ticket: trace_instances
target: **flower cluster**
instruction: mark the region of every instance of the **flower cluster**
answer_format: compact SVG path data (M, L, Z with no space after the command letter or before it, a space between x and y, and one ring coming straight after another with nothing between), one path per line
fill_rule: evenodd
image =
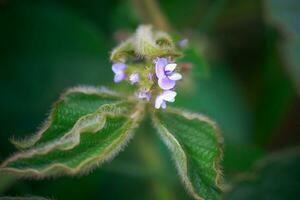
M112 69L115 75L114 78L114 82L118 83L124 80L128 80L132 85L137 84L139 85L139 91L136 96L141 99L145 99L149 102L155 93L156 97L154 103L154 107L157 109L161 108L166 109L166 102L174 102L177 94L174 90L177 81L182 79L182 75L175 71L177 64L163 57L162 58L158 57L153 62L150 67L145 67L145 68L134 66L128 66L123 63L115 63L112 65ZM153 74L157 75L154 78Z

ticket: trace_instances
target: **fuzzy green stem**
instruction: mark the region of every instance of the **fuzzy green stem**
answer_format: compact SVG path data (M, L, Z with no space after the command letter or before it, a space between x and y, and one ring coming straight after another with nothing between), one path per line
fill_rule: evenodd
M171 27L166 17L162 12L156 0L132 0L132 4L135 9L138 13L137 13L141 19L142 22L145 23L149 23L155 26L156 28L161 29L167 31L171 30Z

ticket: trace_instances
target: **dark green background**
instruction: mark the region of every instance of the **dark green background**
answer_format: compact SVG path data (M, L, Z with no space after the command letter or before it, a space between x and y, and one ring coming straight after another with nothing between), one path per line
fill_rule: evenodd
M295 147L300 144L300 81L300 69L299 65L300 47L299 32L300 4L295 0L271 0L267 1L251 0L192 0L188 1L176 0L163 0L155 2L173 29L173 33L183 38L189 38L192 48L201 54L187 52L194 63L192 78L178 89L177 106L206 114L216 120L220 126L225 139L225 151L223 163L225 182L234 186L236 177L243 173L253 173L251 169L256 161L276 152ZM155 1L149 0L92 0L88 1L80 0L19 0L0 0L0 160L4 159L15 151L8 139L12 137L23 137L34 132L46 117L51 105L65 88L78 85L112 85L113 75L110 68L109 53L121 37L130 33L141 23L156 23L147 3ZM0 178L0 196L8 195L15 196L37 195L57 199L189 199L181 185L179 179L165 147L159 140L153 129L146 123L126 149L114 160L84 177L63 177L55 179L37 180L13 180L9 178ZM297 170L291 170L300 165L297 155L288 167L283 167L285 182L294 189L277 199L284 199L292 195L293 199L297 199L295 192L299 186ZM224 198L253 199L250 194L258 194L264 187L251 187L251 189L226 195ZM275 187L278 181L273 181L275 186L265 193L278 192L285 187ZM256 199L268 199L268 195L255 196ZM259 174L261 170L254 171Z

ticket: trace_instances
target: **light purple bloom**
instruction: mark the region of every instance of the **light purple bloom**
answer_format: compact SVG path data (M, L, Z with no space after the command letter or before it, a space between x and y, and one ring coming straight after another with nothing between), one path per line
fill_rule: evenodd
M138 82L140 78L140 75L138 73L134 73L130 75L129 79L132 85L133 84L134 84Z
M152 93L148 92L142 91L144 92L139 92L138 94L138 98L142 99L146 98L145 99L149 102L151 98L151 94Z
M187 47L188 43L189 42L187 38L186 38L184 39L183 39L177 42L177 45L182 48Z
M181 79L182 77L182 75L178 73L174 72L175 69L177 65L176 63L168 63L168 60L165 58L157 58L155 61L155 65L156 63L155 69L156 75L158 79L158 85L164 90L168 90L174 88L176 84L176 81Z
M120 82L126 78L126 75L124 71L125 70L127 66L123 63L114 63L112 66L112 70L115 74L114 78L114 82L116 83Z
M161 107L164 109L166 108L166 101L169 102L174 102L175 100L175 96L178 94L174 91L170 90L165 90L167 91L163 91L163 93L162 93L156 97L155 104L155 108L158 109Z

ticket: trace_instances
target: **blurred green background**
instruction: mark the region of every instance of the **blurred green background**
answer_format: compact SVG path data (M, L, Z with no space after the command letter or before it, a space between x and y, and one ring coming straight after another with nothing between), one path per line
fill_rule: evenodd
M176 105L205 114L217 121L225 139L223 166L226 188L223 199L300 199L300 160L299 156L300 132L300 2L296 0L176 0L89 0L0 0L0 150L1 161L15 151L8 139L14 137L24 137L34 132L46 117L51 105L65 88L78 85L111 85L113 75L110 68L109 52L121 40L134 31L139 24L152 24L156 27L168 30L179 38L188 38L191 46L186 51L187 57L182 59L183 62L193 62L191 77L184 81L179 89ZM93 171L90 175L81 177L66 177L42 180L17 180L12 177L0 177L0 196L25 196L29 195L42 196L52 199L179 199L190 199L184 190L165 147L149 125L145 124L128 147L114 160Z

